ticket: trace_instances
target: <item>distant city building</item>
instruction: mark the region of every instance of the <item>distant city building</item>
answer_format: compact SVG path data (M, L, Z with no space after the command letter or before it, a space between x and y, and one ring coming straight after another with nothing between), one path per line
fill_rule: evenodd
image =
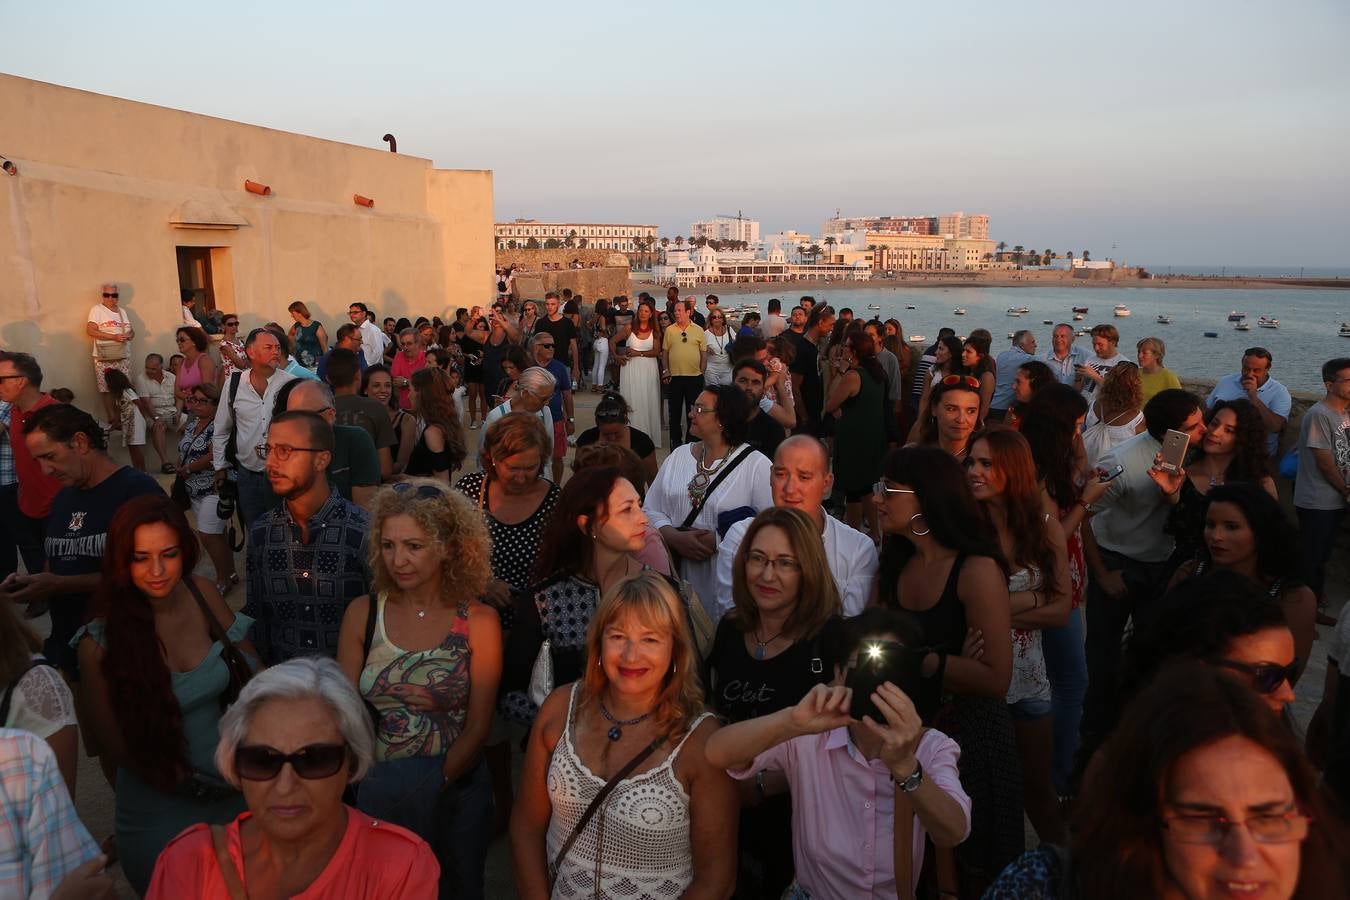
M548 223L530 219L517 219L510 222L501 222L494 225L497 250L513 249L510 244L514 241L516 249L524 249L532 239L542 248L548 242L555 241L561 246L596 249L604 249L632 253L651 248L657 242L657 226L603 223Z
M958 212L938 216L938 227L936 233L955 238L966 238L978 240L987 240L989 236L989 215L975 215L967 216L962 212Z
M730 240L745 241L752 247L757 247L760 243L760 221L737 216L716 216L712 218L691 223L689 236L690 240L701 237L710 240L726 241Z
M809 247L815 242L811 235L793 230L788 230L763 237L763 248L766 255L776 251L781 251L789 261L800 261L799 251L801 247Z
M989 239L989 215L967 215L959 211L937 216L836 217L826 221L822 227L822 235L851 231L924 235L946 235L954 238Z
M870 279L872 271L867 262L851 265L824 263L791 263L782 251L772 251L763 259L748 254L720 252L704 247L691 249L667 250L665 262L653 266L653 279L659 284L687 287L699 283L763 283L814 280L866 281Z
M913 233L924 235L937 233L938 222L936 217L922 216L884 216L880 217L835 217L825 221L821 230L822 235L849 231L874 232Z
M879 232L868 232L865 236L866 245L873 250L872 268L878 271L980 271L998 267L995 262L995 242L983 239L946 237L939 234L926 235Z

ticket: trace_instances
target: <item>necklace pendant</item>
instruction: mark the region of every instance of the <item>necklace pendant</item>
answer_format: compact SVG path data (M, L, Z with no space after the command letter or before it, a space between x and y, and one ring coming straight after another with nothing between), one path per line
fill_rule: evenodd
M420 619L424 619L426 615L426 610L417 610L417 617Z
M614 725L608 730L607 735L612 742L617 742L621 737L621 729L618 725Z
M765 658L766 648L766 644L756 641L757 646L754 655L757 660L762 660Z

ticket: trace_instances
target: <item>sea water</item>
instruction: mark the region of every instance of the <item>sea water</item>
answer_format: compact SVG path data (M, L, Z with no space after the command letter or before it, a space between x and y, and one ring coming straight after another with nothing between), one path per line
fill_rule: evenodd
M1112 323L1121 333L1120 352L1133 361L1137 341L1148 336L1160 337L1166 345L1165 365L1182 377L1215 379L1238 370L1243 349L1259 346L1269 350L1274 359L1272 375L1289 388L1323 395L1320 366L1332 357L1350 357L1350 339L1337 335L1342 321L1350 321L1350 289L1242 289L1083 287L861 287L831 291L828 286L811 290L763 284L749 294L736 285L737 291L717 291L724 308L754 302L766 314L768 298L780 297L785 314L803 293L839 308L848 307L860 318L899 319L907 336L924 335L931 344L941 326L952 327L960 336L982 326L994 334L993 353L1009 348L1008 332L1029 328L1036 336L1039 354L1050 349L1052 327L1042 320L1070 323L1077 331L1102 323ZM1237 331L1227 316L1233 311L1246 312L1251 331ZM1256 326L1262 315L1280 319L1276 331ZM1074 306L1090 308L1083 321L1071 321ZM1132 311L1130 317L1113 317L1114 306L1122 303ZM1025 306L1030 311L1019 317L1006 316L1007 308ZM1090 336L1077 337L1077 344L1091 353ZM1173 317L1170 326L1155 321L1160 313ZM964 317L952 314L957 306L967 309ZM1205 332L1217 332L1217 338L1205 338ZM872 303L881 306L880 311L867 309Z

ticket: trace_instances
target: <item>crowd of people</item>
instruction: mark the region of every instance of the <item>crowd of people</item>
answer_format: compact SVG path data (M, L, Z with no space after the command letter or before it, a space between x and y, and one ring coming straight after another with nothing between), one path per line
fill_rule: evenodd
M586 300L565 292L517 304L504 272L492 306L456 309L453 320L383 318L358 301L331 335L303 301L243 336L233 313L208 335L186 298L174 356L132 354L137 335L112 283L88 316L98 397L91 411L44 390L41 362L22 351L0 353L0 795L0 895L67 898L108 896L113 863L144 897L483 898L489 844L507 833L520 898L1339 897L1350 895L1350 616L1337 619L1325 572L1350 500L1350 358L1322 365L1325 396L1304 414L1286 460L1277 454L1293 408L1267 350L1254 346L1206 398L1184 390L1152 336L1126 361L1115 326L1093 327L1089 353L1059 324L1044 354L1028 330L999 353L986 329L911 348L898 321L865 320L809 298L733 325L716 296ZM94 841L72 805L81 744L115 795L114 833ZM1321 703L1304 735L1290 712L1319 629L1334 627ZM596 392L594 428L577 430L576 399ZM1279 502L1280 471L1292 474L1297 527Z

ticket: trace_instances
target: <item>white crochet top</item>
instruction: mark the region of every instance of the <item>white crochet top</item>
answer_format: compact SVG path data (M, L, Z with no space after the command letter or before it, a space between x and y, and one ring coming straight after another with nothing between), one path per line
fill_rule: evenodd
M651 769L621 781L597 810L560 864L552 894L553 898L608 898L632 900L680 897L692 881L689 799L674 771L675 761L686 740L710 713L699 716L665 761ZM552 812L545 843L550 864L605 781L581 763L572 741L577 685L573 684L564 733L552 757L547 780Z

